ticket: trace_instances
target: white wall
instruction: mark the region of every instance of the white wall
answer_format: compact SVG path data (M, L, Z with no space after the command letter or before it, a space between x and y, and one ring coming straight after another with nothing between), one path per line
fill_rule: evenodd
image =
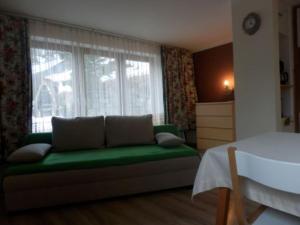
M236 130L237 140L266 132L279 130L280 126L280 92L279 69L279 54L278 31L278 2L275 0L232 0L233 43L234 47L234 63L235 85ZM250 36L245 33L242 28L242 23L245 16L251 12L256 12L261 16L262 22L260 30L255 34Z

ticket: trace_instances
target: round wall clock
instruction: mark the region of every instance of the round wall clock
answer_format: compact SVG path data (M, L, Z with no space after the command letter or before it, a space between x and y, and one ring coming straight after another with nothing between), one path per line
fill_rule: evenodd
M248 35L252 35L256 33L259 29L261 24L261 20L260 16L256 13L249 13L245 18L243 22L243 29Z

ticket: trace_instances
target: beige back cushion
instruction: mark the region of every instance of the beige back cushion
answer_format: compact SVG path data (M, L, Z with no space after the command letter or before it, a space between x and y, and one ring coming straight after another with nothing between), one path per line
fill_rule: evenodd
M104 147L105 135L104 119L103 115L98 117L80 117L69 119L54 117L52 118L53 138L53 143L54 151L63 151L74 150L87 149L102 148Z
M125 146L147 144L155 144L154 137L154 132L153 128L152 115L146 115L142 116L107 116L105 120L106 132L107 147Z

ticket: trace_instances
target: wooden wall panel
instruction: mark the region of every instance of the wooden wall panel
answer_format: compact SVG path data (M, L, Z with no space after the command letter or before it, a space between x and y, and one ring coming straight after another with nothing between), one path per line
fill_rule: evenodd
M210 49L194 53L195 77L196 84L199 102L211 102L230 101L234 99L234 95L233 92L226 92L223 85L224 80L227 79L231 82L233 82L233 47L232 43L220 46Z
M295 84L294 94L295 114L295 125L296 132L300 132L300 123L299 119L300 115L300 100L299 102L300 96L300 49L297 42L298 38L299 38L297 32L298 27L297 20L297 9L300 8L300 5L298 5L293 8L293 17L292 15L293 23L293 36L294 44L293 42L294 48L294 86Z

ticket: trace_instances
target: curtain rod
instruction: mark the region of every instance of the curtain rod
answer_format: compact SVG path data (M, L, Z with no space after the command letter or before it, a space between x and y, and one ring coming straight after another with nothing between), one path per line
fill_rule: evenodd
M12 11L0 10L0 13L3 14L13 16L26 18L27 19L33 21L45 22L50 24L62 26L67 27L74 28L86 31L92 31L100 34L113 36L114 37L121 38L125 38L131 40L141 41L147 43L157 45L162 45L162 44L157 42L143 39L128 35L119 34L112 32L107 31L97 28L96 28L69 23L64 22L56 20L49 19L41 17L33 16L28 14L15 12Z

